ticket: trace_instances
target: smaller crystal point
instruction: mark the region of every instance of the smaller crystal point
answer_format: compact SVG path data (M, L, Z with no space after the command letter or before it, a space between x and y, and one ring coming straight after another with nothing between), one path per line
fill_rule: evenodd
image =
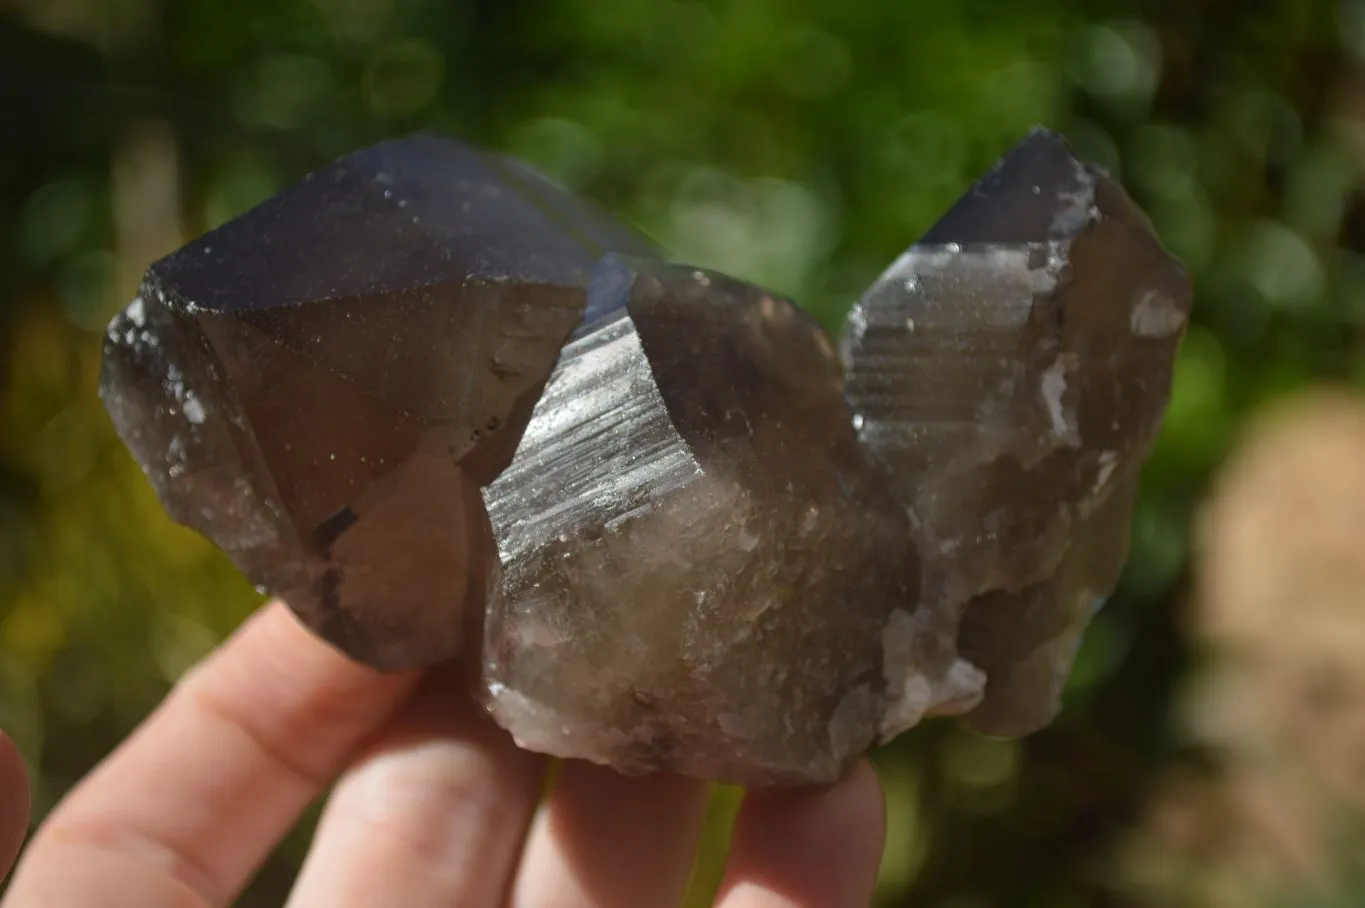
M988 675L985 700L966 720L978 730L1000 734L1026 734L1051 720L1083 630L1098 603L1112 590L1124 560L1137 476L1153 442L1170 392L1172 366L1192 301L1185 269L1163 250L1148 221L1107 174L1079 160L1060 136L1038 129L1020 143L870 288L851 313L842 339L850 403L859 417L860 438L887 468L896 492L913 514L925 566L922 595L931 607L960 610L962 656Z
M1062 135L1036 127L995 165L932 226L916 245L927 247L946 244L1022 244L1069 239L1089 220L1097 171L1077 158Z
M616 248L648 256L650 246L598 211L566 195L522 165L453 140L417 134L349 154L266 202L152 265L138 298L109 325L100 391L120 435L145 469L170 515L216 542L255 584L284 599L309 626L348 654L383 669L423 665L456 655L466 628L481 627L486 590L497 583L498 561L479 487L507 467L564 342L582 320L588 279L601 254Z
M917 604L918 562L904 510L883 492L883 478L855 440L836 353L820 327L788 301L732 278L681 266L609 259L598 272L589 307L595 327L568 344L511 467L486 492L505 572L486 625L484 683L493 716L532 750L599 761L630 772L661 770L755 785L839 779L875 738L973 694L971 673L955 670L954 627Z

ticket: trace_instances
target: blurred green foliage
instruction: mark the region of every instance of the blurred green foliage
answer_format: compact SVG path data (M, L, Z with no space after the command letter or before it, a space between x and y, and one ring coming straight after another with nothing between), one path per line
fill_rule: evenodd
M880 755L893 810L882 891L883 904L951 908L1140 904L1119 885L1114 850L1162 769L1183 757L1170 717L1171 693L1191 657L1176 615L1187 586L1190 516L1246 413L1268 399L1319 378L1365 383L1365 0L706 0L0 0L0 472L0 718L37 768L41 812L147 713L177 675L239 621L258 600L217 553L167 520L108 426L94 394L101 327L133 292L142 267L190 236L224 221L339 152L418 127L446 131L515 153L644 227L681 259L732 272L795 296L833 327L863 286L1034 122L1055 127L1124 180L1197 279L1197 305L1164 435L1148 472L1126 580L1086 642L1061 722L1026 742L993 742L932 722ZM242 904L278 905L303 847L301 835L273 858ZM696 889L704 895L736 795L719 801Z

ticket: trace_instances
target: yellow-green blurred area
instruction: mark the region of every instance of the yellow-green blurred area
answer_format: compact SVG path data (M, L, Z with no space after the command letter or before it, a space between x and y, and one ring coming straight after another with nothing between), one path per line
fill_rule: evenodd
M522 156L557 179L641 225L679 258L769 285L802 301L833 327L862 288L1033 123L1050 125L1120 176L1197 280L1196 305L1164 433L1148 469L1125 579L1087 637L1060 721L1024 742L995 742L934 720L878 754L892 812L879 904L925 907L1365 906L1365 254L1365 0L174 0L0 0L0 719L34 766L40 815L144 716L180 674L255 607L258 598L208 544L170 523L109 426L95 395L101 332L151 261L349 149L421 127L449 132ZM279 906L305 844L300 832L271 860L241 904ZM714 878L734 793L720 799L699 865L695 905Z

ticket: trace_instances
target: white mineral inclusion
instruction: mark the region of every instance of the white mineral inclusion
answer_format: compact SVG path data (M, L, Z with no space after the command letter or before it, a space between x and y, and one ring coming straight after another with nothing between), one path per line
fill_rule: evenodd
M1087 518L1109 499L1112 492L1112 480L1119 464L1119 452L1112 450L1103 450L1095 460L1096 474L1089 495L1078 504L1078 514L1083 518Z
M1168 294L1156 288L1146 288L1139 293L1132 309L1130 319L1130 327L1134 334L1145 337L1156 338L1169 337L1182 329L1186 321L1186 316L1178 307L1176 301Z
M901 686L899 694L890 699L879 730L879 741L886 743L918 724L928 715L957 715L968 711L981 702L987 679L986 673L965 659L958 658L941 677L934 680L919 672L908 675Z
M1095 482L1094 493L1097 494L1106 486L1118 463L1118 452L1110 450L1105 450L1098 457L1099 472Z
M955 658L948 668L933 677L915 668L920 662L915 651L932 635L934 618L926 608L912 613L904 609L896 609L891 615L882 634L883 674L887 684L887 703L879 729L879 740L886 742L913 727L929 714L958 714L968 711L979 703L984 693L987 674L965 659Z
M187 393L182 405L184 414L190 423L198 425L203 423L206 415L204 406L197 397Z
M1083 162L1075 159L1072 163L1080 189L1073 191L1063 191L1058 193L1056 199L1060 203L1051 225L1052 234L1073 235L1079 231L1098 213L1095 208L1095 178Z
M1076 367L1075 354L1064 354L1059 356L1043 374L1040 385L1040 392L1047 409L1053 435L1068 445L1078 446L1080 442L1078 431L1071 414L1067 413L1063 398L1067 388L1066 374Z

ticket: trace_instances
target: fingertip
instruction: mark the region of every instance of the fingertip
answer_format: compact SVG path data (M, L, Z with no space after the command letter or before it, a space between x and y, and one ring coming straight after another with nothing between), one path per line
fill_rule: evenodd
M886 835L886 799L872 766L864 759L847 780L828 787L750 794L741 810L733 836L731 856L717 905L721 908L839 908L871 904Z
M383 672L352 658L308 628L283 601L276 599L268 602L245 620L220 649L220 653L230 651L234 653L234 662L256 667L255 660L264 660L270 668L277 662L284 661L286 670L298 674L306 672L328 678L332 684L352 683L401 685L413 681L418 673L414 670Z
M30 801L27 772L23 759L12 740L0 731L0 880L6 875L24 839L27 829Z

